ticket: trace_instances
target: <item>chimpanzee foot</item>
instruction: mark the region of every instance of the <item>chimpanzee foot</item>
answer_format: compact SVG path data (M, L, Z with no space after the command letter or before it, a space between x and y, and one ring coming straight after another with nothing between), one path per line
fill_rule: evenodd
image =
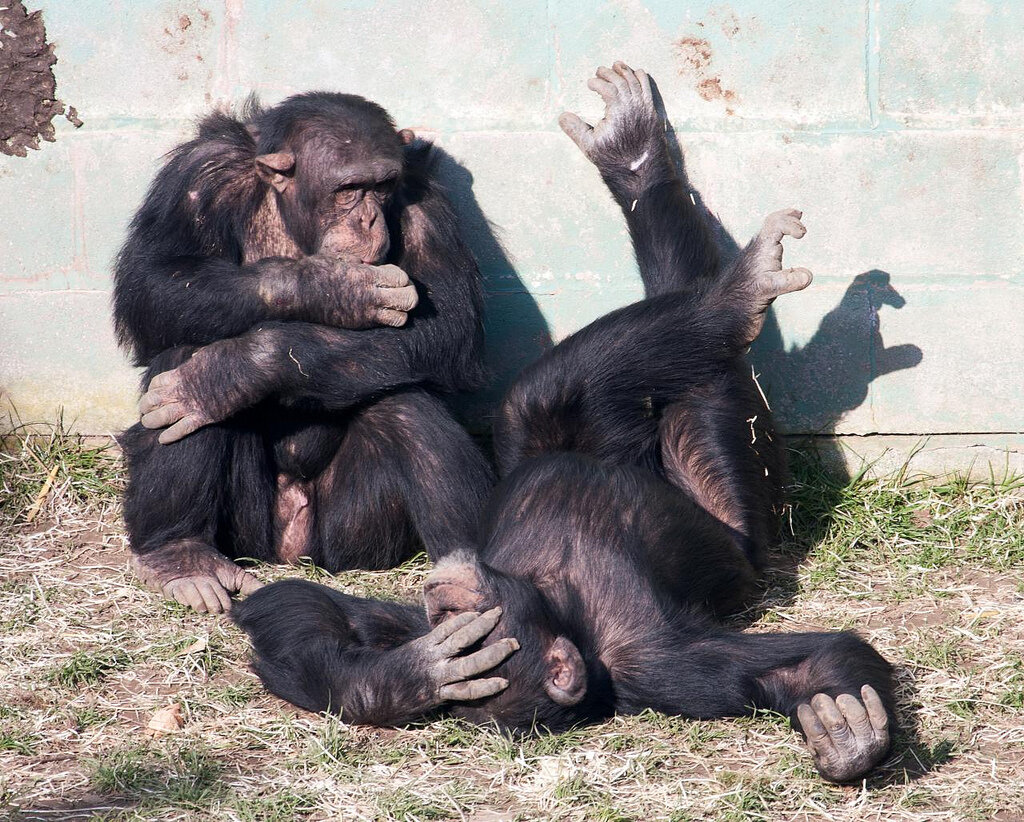
M823 777L832 782L847 782L862 777L886 755L890 746L887 713L877 692L869 685L864 685L861 690L862 701L849 694L841 694L834 700L822 692L797 708L797 715L816 766Z
M806 268L782 268L783 251L782 238L788 235L800 240L806 233L806 229L800 221L803 213L795 209L788 209L774 212L766 217L762 229L744 251L738 262L734 280L748 293L751 304L752 314L748 343L757 338L763 326L766 311L776 298L784 294L804 289L812 282L812 273Z
M141 555L133 555L133 567L141 583L180 603L200 612L221 613L230 610L232 593L250 594L262 587L262 583L255 577L213 549L198 542L178 541L167 545L153 552Z
M575 114L566 111L560 116L559 123L562 129L603 173L634 175L639 179L646 170L667 160L664 131L656 111L649 76L641 70L634 70L620 61L615 63L612 69L602 66L588 82L588 87L600 95L605 104L604 118L592 127Z
M494 695L508 687L508 680L500 677L475 678L500 664L520 646L516 638L503 638L468 655L460 656L463 652L490 634L497 624L502 612L499 606L482 614L466 612L442 622L428 634L408 644L426 668L427 677L432 686L437 703L448 701L470 701Z

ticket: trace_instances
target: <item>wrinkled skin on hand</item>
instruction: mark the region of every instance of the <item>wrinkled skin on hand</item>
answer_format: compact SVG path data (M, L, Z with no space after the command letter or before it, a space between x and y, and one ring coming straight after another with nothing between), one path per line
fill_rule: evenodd
M273 266L261 277L260 290L264 300L270 305L288 312L293 319L352 330L365 329L380 326L401 327L406 323L408 313L419 303L416 288L403 270L394 265L372 265L363 263L351 255L321 253L309 256L286 268Z
M202 427L227 418L233 409L229 409L223 399L218 404L189 387L189 376L200 368L201 356L194 356L191 360L172 370L155 375L139 402L139 412L142 425L149 429L165 428L158 437L160 444L168 444L181 439ZM227 344L215 342L214 346Z
M496 607L481 614L474 612L462 613L443 622L426 635L411 642L406 646L424 668L435 706L447 701L470 701L494 695L508 687L508 681L500 677L476 678L496 667L520 647L516 638L504 638L467 655L461 655L492 632L499 620L503 609Z
M834 699L823 693L817 694L807 703L798 706L797 715L816 766L823 777L829 781L841 783L860 778L875 766L888 752L890 745L887 712L877 692L869 684L861 688L861 700L850 694L841 694Z

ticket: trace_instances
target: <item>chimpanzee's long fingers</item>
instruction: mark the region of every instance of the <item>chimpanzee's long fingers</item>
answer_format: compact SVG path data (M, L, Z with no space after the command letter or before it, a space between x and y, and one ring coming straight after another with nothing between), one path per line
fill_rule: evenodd
M653 104L653 94L649 75L644 71L638 69L635 73L640 84L642 95L645 101Z
M624 96L628 94L629 88L627 81L622 75L605 66L601 66L597 70L596 74L598 78L612 84L615 88L617 93Z
M588 88L598 94L607 105L617 99L617 89L612 83L596 77L588 79L587 84Z
M497 624L500 618L502 611L500 607L496 607L479 615L467 624L461 627L440 644L439 651L445 656L451 657L474 644L489 634Z
M441 699L447 701L469 701L483 698L497 694L508 687L508 680L500 677L468 680L442 686L438 692Z
M639 80L635 73L628 65L621 61L616 61L613 65L614 71L624 78L632 96L639 97L641 93L641 88Z
M826 758L836 754L835 748L828 732L815 711L809 704L804 703L798 706L797 715L808 745L816 759L822 757Z
M398 266L391 264L384 265L375 267L375 284L380 287L391 288L402 288L410 285L411 282L406 272Z
M158 442L164 445L172 443L182 439L202 427L203 423L194 416L187 415L161 433L158 438Z
M835 704L844 717L853 734L861 744L869 744L874 738L874 729L871 723L867 712L861 702L854 696L850 694L841 694L836 697Z
M381 290L381 295L385 303L385 307L405 312L412 310L418 304L418 294L416 289L413 285L409 285L402 287L391 287Z
M884 732L887 739L889 718L884 705L876 690L872 686L865 684L860 691L871 723L876 732Z
M442 675L442 682L446 684L471 678L490 670L498 665L520 647L517 640L513 638L504 638L475 652L464 657L457 657L445 666Z
M446 639L463 627L477 618L479 614L475 612L464 612L446 620L437 626L427 635L423 639L428 646L440 645Z
M404 326L408 318L405 312L387 308L377 310L377 319L383 325L391 327L400 327Z
M139 409L140 415L145 415L154 410L166 404L170 399L170 394L151 387L139 400Z
M147 428L153 429L166 427L184 418L187 414L187 410L181 402L172 402L167 404L156 406L141 416L141 424Z

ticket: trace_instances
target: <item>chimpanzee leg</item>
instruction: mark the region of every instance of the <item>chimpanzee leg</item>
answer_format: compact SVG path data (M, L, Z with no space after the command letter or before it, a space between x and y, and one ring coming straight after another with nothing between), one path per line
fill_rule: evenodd
M785 460L769 412L757 389L746 361L740 358L716 379L696 388L668 407L660 421L661 461L667 478L723 524L755 568L762 569L766 553L776 538L778 512L781 508Z
M685 177L676 169L668 149L663 122L656 110L650 80L643 71L635 71L619 61L612 69L601 67L587 85L602 97L606 107L603 119L591 129L575 115L566 113L559 119L562 127L596 166L625 217L647 296L687 289L699 294L709 289L719 269L718 252L703 209L691 195Z
M257 579L237 566L224 554L267 559L272 548L270 520L273 487L262 436L235 424L212 425L179 442L163 446L156 440L160 432L135 424L119 437L129 476L124 499L124 514L136 570L143 583L178 601L201 611L219 612L229 609L231 592L248 593L259 586ZM144 380L144 389L153 375L177 366L191 355L191 348L176 348L154 358Z
M475 537L480 510L493 484L492 472L476 445L451 415L441 400L427 391L415 389L388 395L353 415L337 455L316 483L316 518L310 556L318 564L330 570L359 567L372 569L392 567L422 547L433 561L455 549L475 550Z

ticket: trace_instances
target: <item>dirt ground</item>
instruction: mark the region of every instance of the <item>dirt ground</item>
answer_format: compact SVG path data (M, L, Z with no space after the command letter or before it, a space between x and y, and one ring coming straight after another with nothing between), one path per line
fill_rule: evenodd
M736 721L694 722L653 714L624 718L561 735L518 740L449 719L393 730L350 727L334 719L301 712L264 693L247 666L247 649L238 631L223 619L188 612L139 587L131 573L117 499L119 467L58 445L42 451L23 448L0 464L0 623L0 810L14 820L126 819L153 820L427 819L770 820L1024 820L1024 501L1017 481L976 485L960 480L925 486L906 480L833 484L811 471L795 484L791 534L759 608L745 619L750 631L856 628L898 666L903 731L886 766L860 785L841 787L823 784L785 719L769 714ZM419 559L393 572L324 575L311 568L259 568L263 580L306 575L351 593L416 598L427 565Z

